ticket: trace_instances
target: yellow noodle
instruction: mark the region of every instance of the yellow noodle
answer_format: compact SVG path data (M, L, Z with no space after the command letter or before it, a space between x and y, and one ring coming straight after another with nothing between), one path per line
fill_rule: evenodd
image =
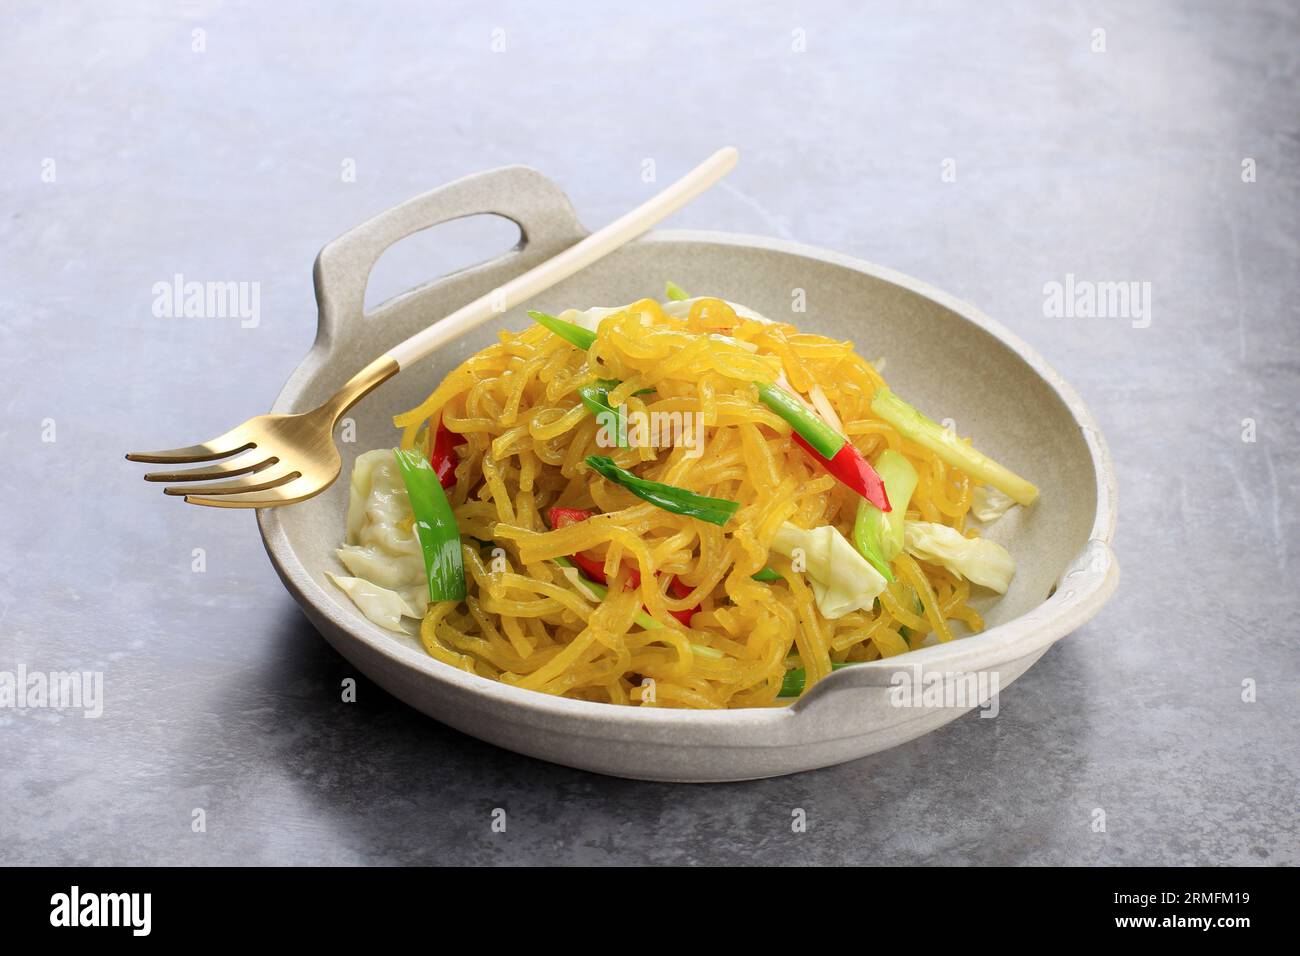
M637 301L602 320L594 346L585 353L537 325L509 333L461 364L417 407L394 418L404 447L417 447L439 422L464 437L450 498L463 536L468 596L462 604L432 603L419 631L427 653L443 663L531 690L617 705L691 708L756 707L788 702L778 696L788 666L803 667L809 687L830 674L832 663L855 663L903 654L929 640L951 640L954 619L977 631L983 622L969 603L970 586L950 573L902 554L893 563L899 581L881 594L876 607L829 620L820 615L810 583L769 546L784 521L808 528L830 524L850 539L858 500L792 441L789 426L759 401L754 383L784 377L802 393L818 383L857 449L869 457L888 447L905 455L919 473L909 515L964 530L971 503L972 480L873 415L869 403L884 380L850 343L742 318L719 299L700 299L685 318L671 317L653 300ZM725 528L666 512L593 473L583 459L604 454L641 477L736 501L741 507ZM632 421L659 421L683 428L635 448L602 448L596 419L578 399L577 388L600 379L620 382L607 395ZM553 561L579 553L604 566L609 591L599 603L574 588ZM553 530L547 516L554 505L600 512L596 517ZM685 438L699 416L704 449L687 447ZM764 584L750 577L765 566L776 569L782 580ZM688 628L671 616L698 606ZM679 596L667 587L672 574L690 591ZM641 584L630 588L632 568Z

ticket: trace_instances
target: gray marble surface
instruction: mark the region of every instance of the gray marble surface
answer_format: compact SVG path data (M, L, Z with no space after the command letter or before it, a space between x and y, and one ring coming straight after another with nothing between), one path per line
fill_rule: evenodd
M1293 3L1000 5L704 4L670 1L648 5L457 4L9 3L0 15L0 434L4 543L0 556L0 670L89 670L105 675L101 718L35 708L0 708L0 863L638 863L1293 864L1300 862L1296 588L1300 481L1300 236L1300 14ZM587 224L602 224L645 194L643 161L653 159L664 182L724 142L741 147L742 168L672 224L796 238L898 268L977 304L1037 347L1081 392L1101 421L1119 467L1121 588L1110 605L1005 693L997 720L969 716L906 747L837 768L745 785L678 787L606 779L505 753L421 717L362 679L356 704L339 701L349 668L314 632L268 567L250 514L195 509L161 498L120 455L145 439L202 437L265 409L314 336L311 261L322 243L390 204L470 171L522 161L561 182ZM463 222L412 242L380 263L372 300L495 252L513 240L503 223ZM175 276L260 283L258 320L157 318L152 288ZM1064 278L1151 283L1150 320L1044 316L1044 285ZM792 809L807 811L808 832L791 833ZM507 833L489 828L496 807L509 812Z

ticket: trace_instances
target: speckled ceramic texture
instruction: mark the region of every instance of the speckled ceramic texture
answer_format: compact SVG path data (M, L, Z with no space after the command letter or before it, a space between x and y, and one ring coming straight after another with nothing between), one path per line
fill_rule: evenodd
M981 634L837 672L790 707L704 713L609 706L542 695L467 674L432 660L415 642L372 625L324 575L341 569L333 552L343 536L348 484L345 478L310 502L257 513L266 548L283 582L327 640L366 675L412 707L478 738L539 758L611 775L667 781L730 781L785 774L851 760L906 742L955 719L971 707L895 707L890 691L895 674L950 683L983 671L1004 691L1053 644L1093 616L1116 587L1119 572L1111 547L1116 515L1116 482L1104 441L1079 397L1031 348L981 312L923 283L866 262L784 241L707 232L653 232L529 303L544 310L617 304L659 294L669 277L694 294L715 294L790 320L810 331L853 341L861 355L886 358L885 376L895 390L936 419L950 418L976 445L1038 485L1042 496L1032 509L1015 508L987 532L1016 556L1018 571L1006 596L982 605L989 628ZM316 343L274 403L276 412L304 410L319 403L366 362L414 332L568 246L586 234L561 190L534 170L512 166L467 177L387 211L325 247L316 265L320 325ZM392 242L440 222L482 212L505 216L521 226L521 244L503 258L439 279L363 314L365 282L375 261ZM497 329L524 327L523 309L511 312L377 389L352 411L357 441L341 445L346 476L357 453L397 443L390 416L419 403L456 364L494 339ZM807 312L791 315L795 289L803 289Z

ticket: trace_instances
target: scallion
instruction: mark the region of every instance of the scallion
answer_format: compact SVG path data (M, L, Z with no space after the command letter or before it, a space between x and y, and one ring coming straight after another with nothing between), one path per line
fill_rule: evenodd
M880 389L870 403L873 413L892 426L904 437L931 450L946 463L965 472L978 481L993 486L1024 506L1030 506L1038 496L1037 487L959 439L952 431L944 428L887 389Z
M806 683L806 668L796 668L786 672L784 676L781 689L777 697L799 697L803 693ZM831 666L833 671L848 667L861 662L832 662Z
M568 558L561 557L550 559L558 565L565 568L571 569L581 582L581 586L595 595L597 601L603 601L608 593L608 587L593 581L584 576L580 572ZM665 626L643 610L634 615L633 622L646 630L652 630L661 628ZM690 646L695 653L715 659L722 659L725 655L720 651L706 645L691 643Z
M895 580L890 564L903 548L904 517L918 478L916 471L902 454L887 448L879 454L873 465L884 485L892 509L885 513L866 499L860 502L853 530L853 541L859 552L891 583Z
M584 351L588 350L597 338L596 333L575 324L536 310L530 310L527 314L535 321L556 335Z
M761 401L780 417L819 454L826 459L833 459L847 440L823 421L792 395L776 385L768 383L756 383Z
M617 387L620 383L612 380L598 380L593 383L579 387L577 391L582 402L596 417L599 424L603 425L608 433L613 434L615 446L619 448L627 448L627 426L620 409L610 406L608 395L609 391Z
M671 301L683 301L691 298L682 288L670 280L666 282L665 293L666 298Z
M738 502L701 495L675 486L640 478L628 471L617 466L611 458L602 456L587 456L585 460L591 468L608 480L620 485L639 497L671 513L693 517L721 526L726 524L740 507Z
M407 490L414 520L414 526L424 557L430 600L435 602L464 600L466 593L460 533L449 501L436 472L425 458L411 450L393 449L397 464Z

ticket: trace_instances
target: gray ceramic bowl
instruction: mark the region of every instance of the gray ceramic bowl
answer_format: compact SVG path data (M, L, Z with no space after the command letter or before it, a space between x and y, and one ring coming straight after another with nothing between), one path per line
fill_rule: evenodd
M790 318L807 330L854 341L862 355L887 357L886 378L898 392L935 418L950 417L979 447L1041 487L1040 501L1031 509L1016 508L990 528L989 536L1009 547L1019 567L1009 593L984 607L989 629L978 635L837 672L790 707L706 712L627 708L551 697L466 674L430 659L417 643L371 624L324 575L341 569L333 553L344 532L348 481L300 505L257 512L266 549L286 586L327 640L359 670L407 704L470 735L549 761L617 776L668 781L730 781L785 774L855 759L911 740L956 718L977 703L966 690L1006 688L1054 643L1092 617L1115 588L1119 571L1110 547L1116 518L1116 482L1104 441L1078 396L1029 346L972 307L915 280L856 259L783 241L708 232L666 231L649 234L528 304L546 310L616 304L659 293L668 277L690 290L740 301L776 318L790 313L793 289L806 291L807 313ZM509 167L467 177L386 212L325 247L315 265L320 321L316 343L275 401L276 412L302 411L320 403L365 363L409 335L580 239L586 233L559 187L529 168ZM482 212L506 216L523 229L519 247L497 260L445 277L363 313L364 289L373 264L389 244L441 222ZM396 443L391 415L418 404L457 363L492 341L499 326L489 325L380 387L353 410L357 440L342 446L345 476L359 452ZM914 688L946 688L951 706L900 706L899 688ZM503 316L502 326L521 329L528 321L520 310Z

